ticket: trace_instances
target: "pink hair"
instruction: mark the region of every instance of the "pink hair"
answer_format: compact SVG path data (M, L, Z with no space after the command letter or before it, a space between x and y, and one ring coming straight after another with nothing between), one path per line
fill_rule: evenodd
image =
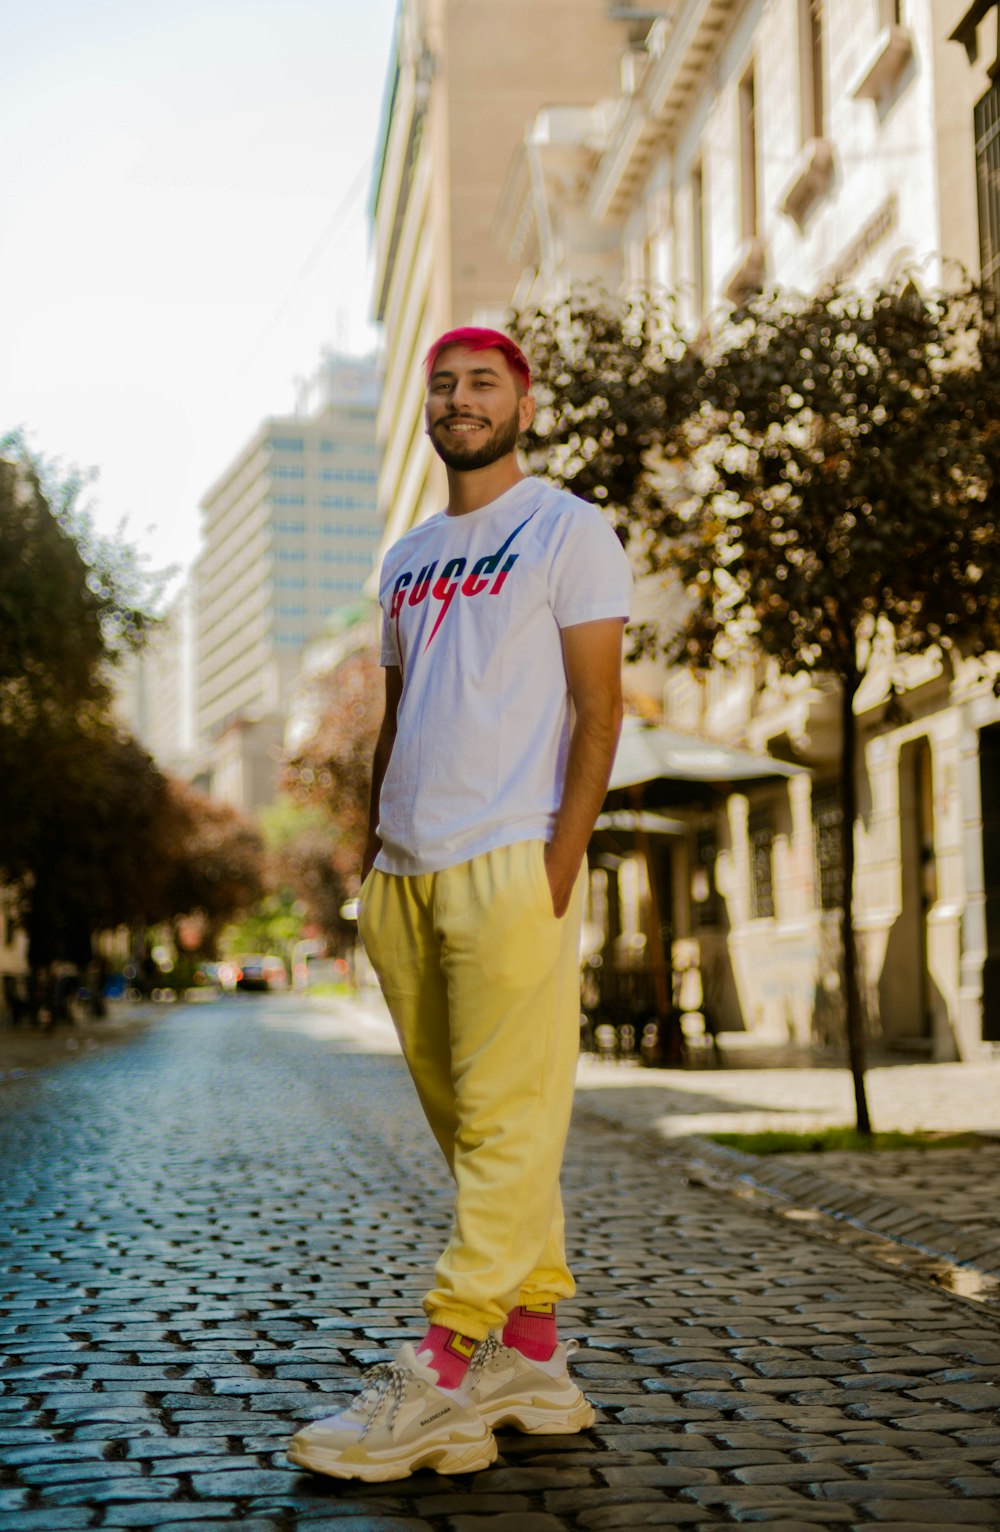
M526 391L530 388L531 374L529 363L521 350L514 341L501 332L487 328L468 326L450 330L439 337L430 348L425 359L426 376L429 381L439 354L448 347L458 346L473 352L497 348L503 355L512 373L519 379Z

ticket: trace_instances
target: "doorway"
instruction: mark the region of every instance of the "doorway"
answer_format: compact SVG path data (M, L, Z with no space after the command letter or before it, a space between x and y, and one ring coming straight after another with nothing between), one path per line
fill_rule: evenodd
M894 1044L929 1052L933 1042L935 989L930 976L928 960L928 917L938 895L934 835L934 801L932 752L927 736L904 743L900 751L898 772L900 909L890 932L880 993L880 1014L884 1038Z
M982 818L982 843L984 878L984 914L986 949L983 970L982 1006L983 1041L1000 1042L1000 724L993 724L980 732L980 763Z

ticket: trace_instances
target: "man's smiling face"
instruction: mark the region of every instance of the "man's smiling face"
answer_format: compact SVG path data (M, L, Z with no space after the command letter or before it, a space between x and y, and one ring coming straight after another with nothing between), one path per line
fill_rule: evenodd
M436 452L451 470L468 471L483 468L514 452L520 434L534 417L534 401L519 385L501 352L495 349L475 351L456 345L439 352L429 380L425 415L427 431Z

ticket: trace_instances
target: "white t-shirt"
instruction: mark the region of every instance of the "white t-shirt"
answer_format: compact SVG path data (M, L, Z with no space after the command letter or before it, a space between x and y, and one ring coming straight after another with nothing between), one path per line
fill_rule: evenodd
M381 791L377 867L384 872L407 875L437 871L492 849L524 840L549 838L561 796L572 721L559 629L594 620L628 616L632 574L618 539L596 507L528 477L489 505L459 517L438 513L403 536L385 556L379 593L383 616L382 665L402 668L403 682L394 746Z

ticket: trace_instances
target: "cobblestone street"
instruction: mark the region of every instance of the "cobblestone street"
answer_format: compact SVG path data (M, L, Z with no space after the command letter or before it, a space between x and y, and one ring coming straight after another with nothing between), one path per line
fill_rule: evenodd
M237 997L158 1016L152 1027L116 1048L0 1084L0 1241L0 1532L53 1532L80 1528L343 1532L599 1532L603 1529L767 1527L777 1532L816 1527L1000 1528L1000 1308L951 1295L812 1234L807 1227L691 1179L681 1149L594 1111L584 1091L565 1170L570 1248L580 1292L562 1311L563 1332L581 1337L576 1374L599 1410L595 1430L576 1438L501 1437L496 1467L452 1480L426 1472L394 1485L356 1486L305 1475L286 1464L283 1446L295 1426L343 1404L361 1370L423 1332L420 1298L449 1221L450 1189L398 1055L362 1049L349 1035L310 1036L310 1008L293 997Z

